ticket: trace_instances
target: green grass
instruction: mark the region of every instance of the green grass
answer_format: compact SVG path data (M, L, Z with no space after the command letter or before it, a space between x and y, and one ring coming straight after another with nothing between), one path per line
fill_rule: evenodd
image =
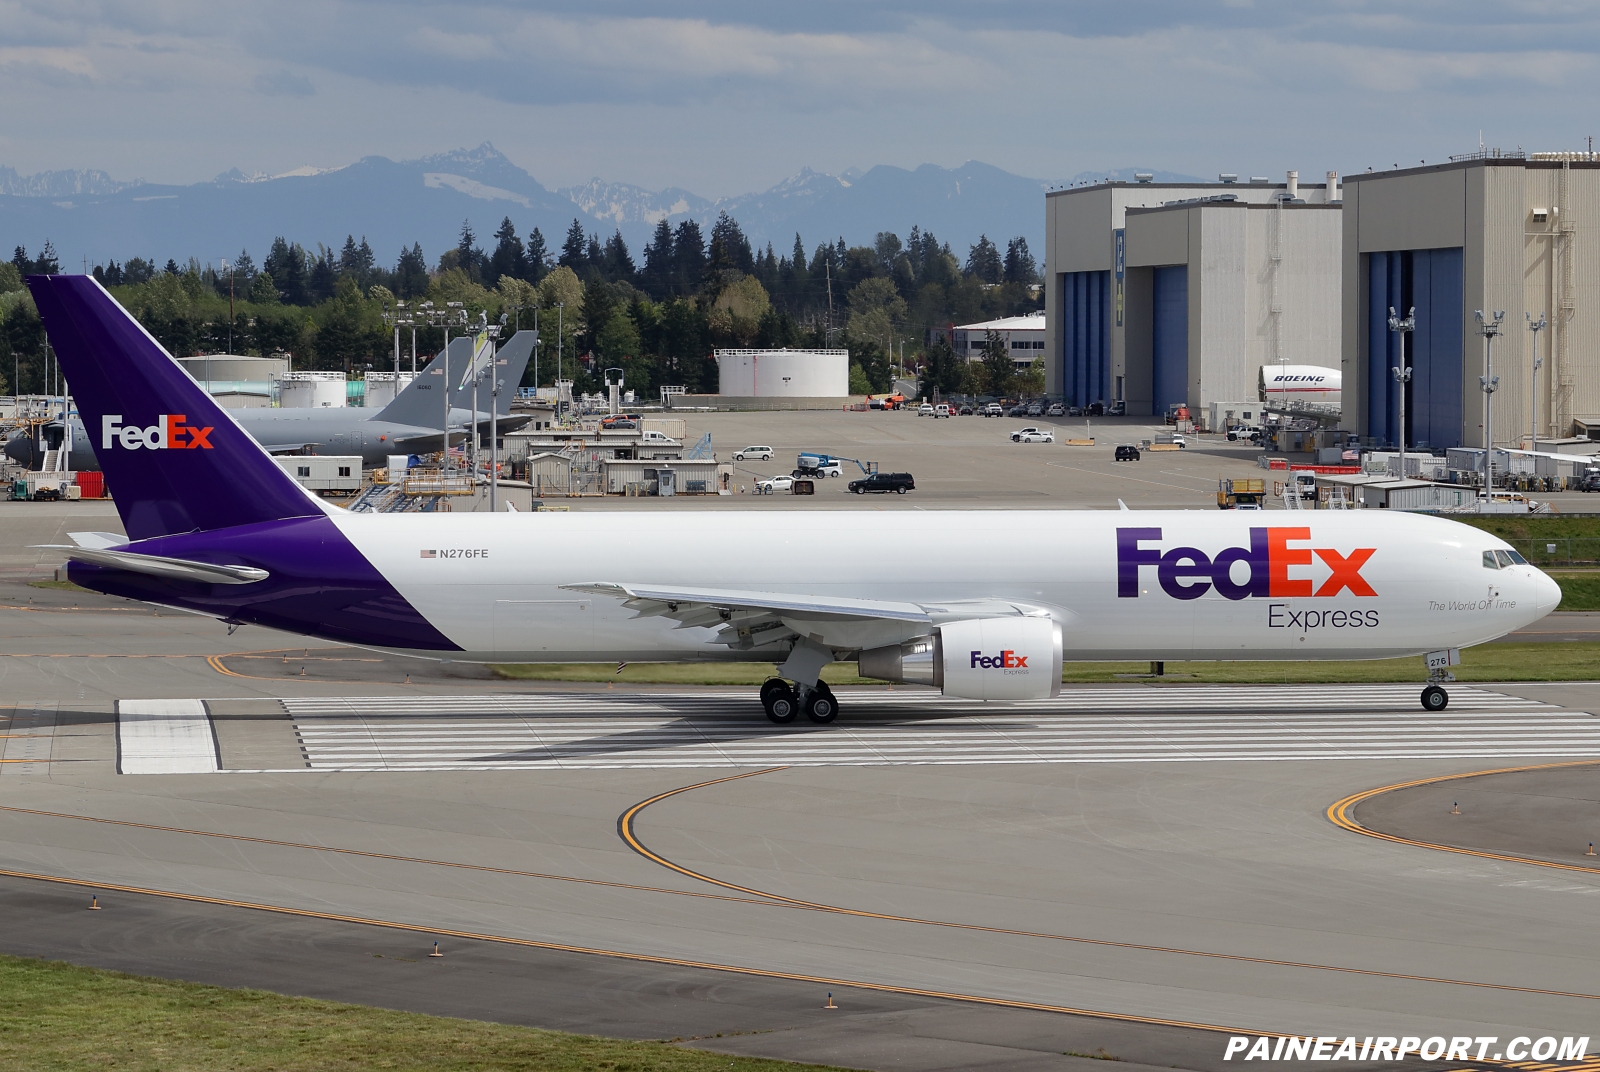
M83 588L69 581L57 580L27 582L30 587L43 589L89 593L91 590Z
M1600 517L1570 517L1559 515L1486 515L1478 516L1450 515L1449 519L1478 528L1508 541L1535 539L1600 539ZM1600 509L1600 498L1596 498L1596 509Z
M0 957L0 1067L41 1072L116 1069L126 1072L269 1072L384 1069L447 1072L526 1070L544 1072L781 1072L824 1067L725 1055L684 1048L661 1041L626 1041L408 1013L239 989L230 989L129 975L61 963L5 956ZM397 974L427 971L426 963L396 964Z
M1581 572L1566 572L1551 570L1550 575L1562 588L1563 598L1557 609L1561 611L1600 611L1600 572L1595 571Z
M1165 674L1203 683L1263 683L1420 682L1428 675L1420 656L1394 660L1325 662L1279 661L1231 662L1165 662ZM1600 641L1480 645L1463 651L1463 664L1453 671L1461 681L1549 681L1600 679ZM621 676L615 674L615 664L571 663L567 664L502 664L493 668L504 678L519 680L618 682L637 684L758 685L773 675L770 663L720 664L630 663ZM1117 675L1148 674L1148 662L1067 662L1063 670L1064 683L1103 683L1121 680ZM886 685L880 681L856 676L854 663L831 663L822 676L831 685Z

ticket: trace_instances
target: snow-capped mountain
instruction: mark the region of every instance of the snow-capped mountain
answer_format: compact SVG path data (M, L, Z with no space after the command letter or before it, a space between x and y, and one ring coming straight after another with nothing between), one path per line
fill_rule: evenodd
M48 172L26 176L0 166L0 249L20 244L34 250L50 239L64 263L141 258L216 261L246 248L259 258L278 234L312 249L319 243L337 248L348 235L367 239L384 263L418 242L431 262L456 243L465 220L486 249L505 216L524 239L537 226L551 249L558 248L573 220L603 237L618 229L637 255L660 219L675 225L692 217L705 229L725 210L755 243L787 252L798 232L808 250L823 242L869 243L880 230L905 235L917 225L962 253L983 234L1000 243L1021 234L1042 257L1045 184L975 161L950 169L928 164L910 170L884 165L830 176L807 168L764 191L710 201L677 187L659 191L600 180L552 191L486 143L400 163L375 155L338 168L303 167L275 175L227 171L210 181L184 186L116 181L102 171ZM1079 176L1132 178L1132 169ZM1163 182L1185 178L1157 172Z

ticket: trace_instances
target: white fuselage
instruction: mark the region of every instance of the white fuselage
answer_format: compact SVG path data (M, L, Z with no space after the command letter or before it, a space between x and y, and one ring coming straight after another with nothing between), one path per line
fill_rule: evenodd
M680 628L666 617L638 617L618 600L563 590L562 585L605 582L895 601L1012 600L1047 609L1061 626L1068 660L1378 659L1471 645L1499 637L1552 611L1561 596L1556 584L1533 566L1484 567L1483 551L1508 548L1497 538L1456 522L1396 512L1223 512L1195 511L704 513L664 510L646 513L334 514L338 527L414 607L463 651L443 657L469 661L770 660L771 651L729 651L710 628ZM1127 547L1147 556L1169 555L1168 563L1128 566ZM895 571L885 565L912 547L917 565ZM1258 553L1270 537L1250 530L1305 530L1274 534L1273 562ZM1261 568L1271 573L1248 595L1242 589ZM1351 585L1329 584L1339 568L1343 561ZM1148 530L1132 545L1124 529Z

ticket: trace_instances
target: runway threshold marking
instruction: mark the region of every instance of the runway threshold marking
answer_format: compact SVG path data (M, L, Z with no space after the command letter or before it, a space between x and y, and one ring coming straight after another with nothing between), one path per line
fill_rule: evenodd
M109 883L95 882L67 877L0 869L1 876L57 883L101 891L107 890L193 902L264 911L299 917L367 925L421 934L438 935L531 948L595 955L638 962L676 966L866 990L1038 1011L1044 1011L1126 1022L1194 1029L1233 1035L1265 1035L1269 1037L1298 1037L1281 1032L1249 1029L992 997L772 970L548 942L483 933L431 927L393 921Z
M1503 768L1425 778L1381 787L1354 794L1331 804L1325 813L1328 819L1337 826L1355 833L1391 842L1440 851L1549 868L1596 874L1600 874L1600 868L1463 848L1402 837L1365 827L1352 817L1352 809L1364 801L1391 791L1488 775L1570 767L1595 765L1595 760L1588 760Z
M859 910L796 899L723 881L680 865L651 850L639 840L633 829L636 818L644 809L662 800L697 789L788 769L784 767L775 767L697 783L664 792L633 805L618 817L618 834L635 852L656 863L686 876L724 888L777 902L786 907L796 907L858 917L986 933L1055 940L1106 947L1203 957L1230 961L1326 971L1553 996L1600 1000L1600 995L1355 968L1089 938L909 917Z

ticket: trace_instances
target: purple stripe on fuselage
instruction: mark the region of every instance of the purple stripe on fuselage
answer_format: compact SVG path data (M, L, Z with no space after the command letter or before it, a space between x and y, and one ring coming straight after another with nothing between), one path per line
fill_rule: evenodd
M69 565L69 578L84 587L114 595L179 607L218 617L364 646L437 651L463 650L432 626L388 581L326 516L290 519L137 541L122 550L210 563L258 567L272 574L267 580L249 584L211 584L183 581L79 563Z

